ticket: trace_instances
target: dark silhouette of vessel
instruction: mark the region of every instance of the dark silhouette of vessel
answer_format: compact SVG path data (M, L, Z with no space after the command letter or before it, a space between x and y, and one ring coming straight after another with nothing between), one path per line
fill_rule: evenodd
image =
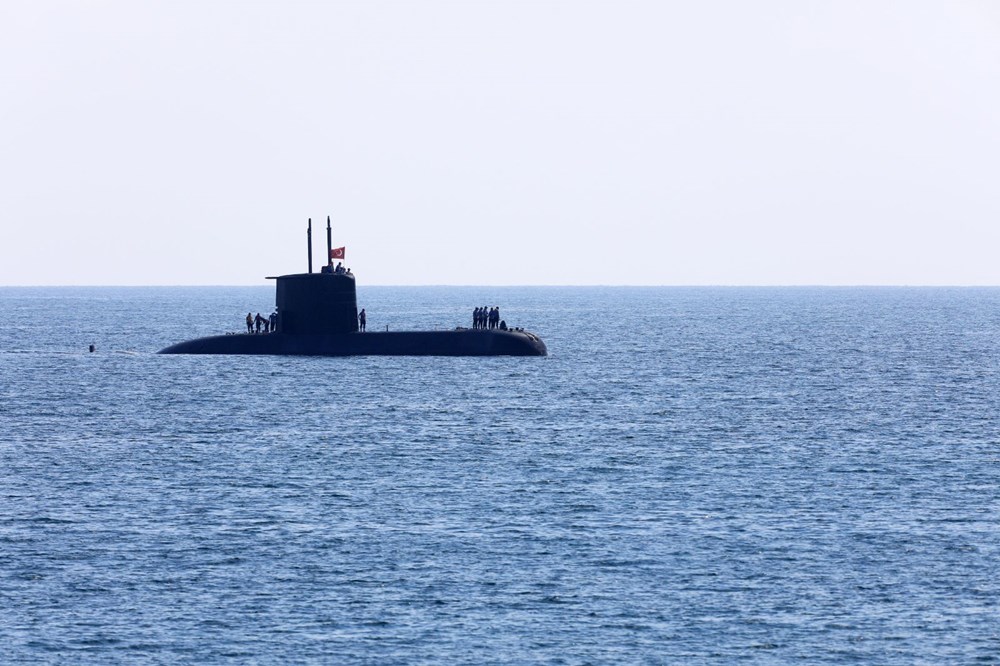
M160 350L160 354L239 354L343 356L354 355L511 356L543 356L548 353L544 342L532 333L518 329L459 329L438 331L359 332L355 279L352 274L333 272L332 259L318 274L312 271L311 219L308 230L309 272L267 278L276 280L276 329L266 334L217 335L182 342ZM332 234L328 217L327 232L327 254L332 256Z

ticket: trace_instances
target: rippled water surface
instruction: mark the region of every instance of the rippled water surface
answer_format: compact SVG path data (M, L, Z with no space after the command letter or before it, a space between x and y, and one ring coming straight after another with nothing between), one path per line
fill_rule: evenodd
M500 304L507 322L539 333L551 351L547 358L337 358L156 356L155 350L190 337L240 329L247 310L271 312L273 288L0 289L3 335L0 344L0 661L18 663L611 663L998 663L1000 648L1000 289L360 288L371 330L467 326L474 306Z

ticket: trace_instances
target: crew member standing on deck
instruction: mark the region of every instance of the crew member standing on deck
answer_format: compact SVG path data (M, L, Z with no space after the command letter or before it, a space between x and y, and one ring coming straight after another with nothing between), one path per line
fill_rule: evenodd
M253 316L249 311L246 317L247 333L253 333Z
M358 317L359 319L359 328L360 332L365 332L366 328L366 312L364 308L360 312Z

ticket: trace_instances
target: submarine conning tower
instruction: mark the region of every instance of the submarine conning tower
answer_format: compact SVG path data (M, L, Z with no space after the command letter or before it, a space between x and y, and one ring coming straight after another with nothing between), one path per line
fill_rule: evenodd
M327 220L327 249L328 263L318 274L312 272L312 222L308 220L307 243L309 273L293 274L270 278L276 280L276 307L278 315L277 332L292 334L334 334L358 332L358 315L355 278L351 273L334 272L332 262L333 255L331 223L328 215Z
M278 332L293 334L338 334L358 331L358 313L355 280L353 275L328 273L304 273L276 277L276 307L278 314Z

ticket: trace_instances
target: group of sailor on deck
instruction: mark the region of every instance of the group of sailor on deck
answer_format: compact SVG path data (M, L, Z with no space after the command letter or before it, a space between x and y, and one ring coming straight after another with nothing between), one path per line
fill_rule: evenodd
M261 333L263 327L263 333L268 333L276 330L278 314L274 311L269 317L265 318L258 312L255 317L249 311L246 317L247 330L248 334Z
M502 330L507 330L506 322L501 321L500 316L499 306L491 308L485 306L476 308L473 312L473 329L494 329L498 328Z

